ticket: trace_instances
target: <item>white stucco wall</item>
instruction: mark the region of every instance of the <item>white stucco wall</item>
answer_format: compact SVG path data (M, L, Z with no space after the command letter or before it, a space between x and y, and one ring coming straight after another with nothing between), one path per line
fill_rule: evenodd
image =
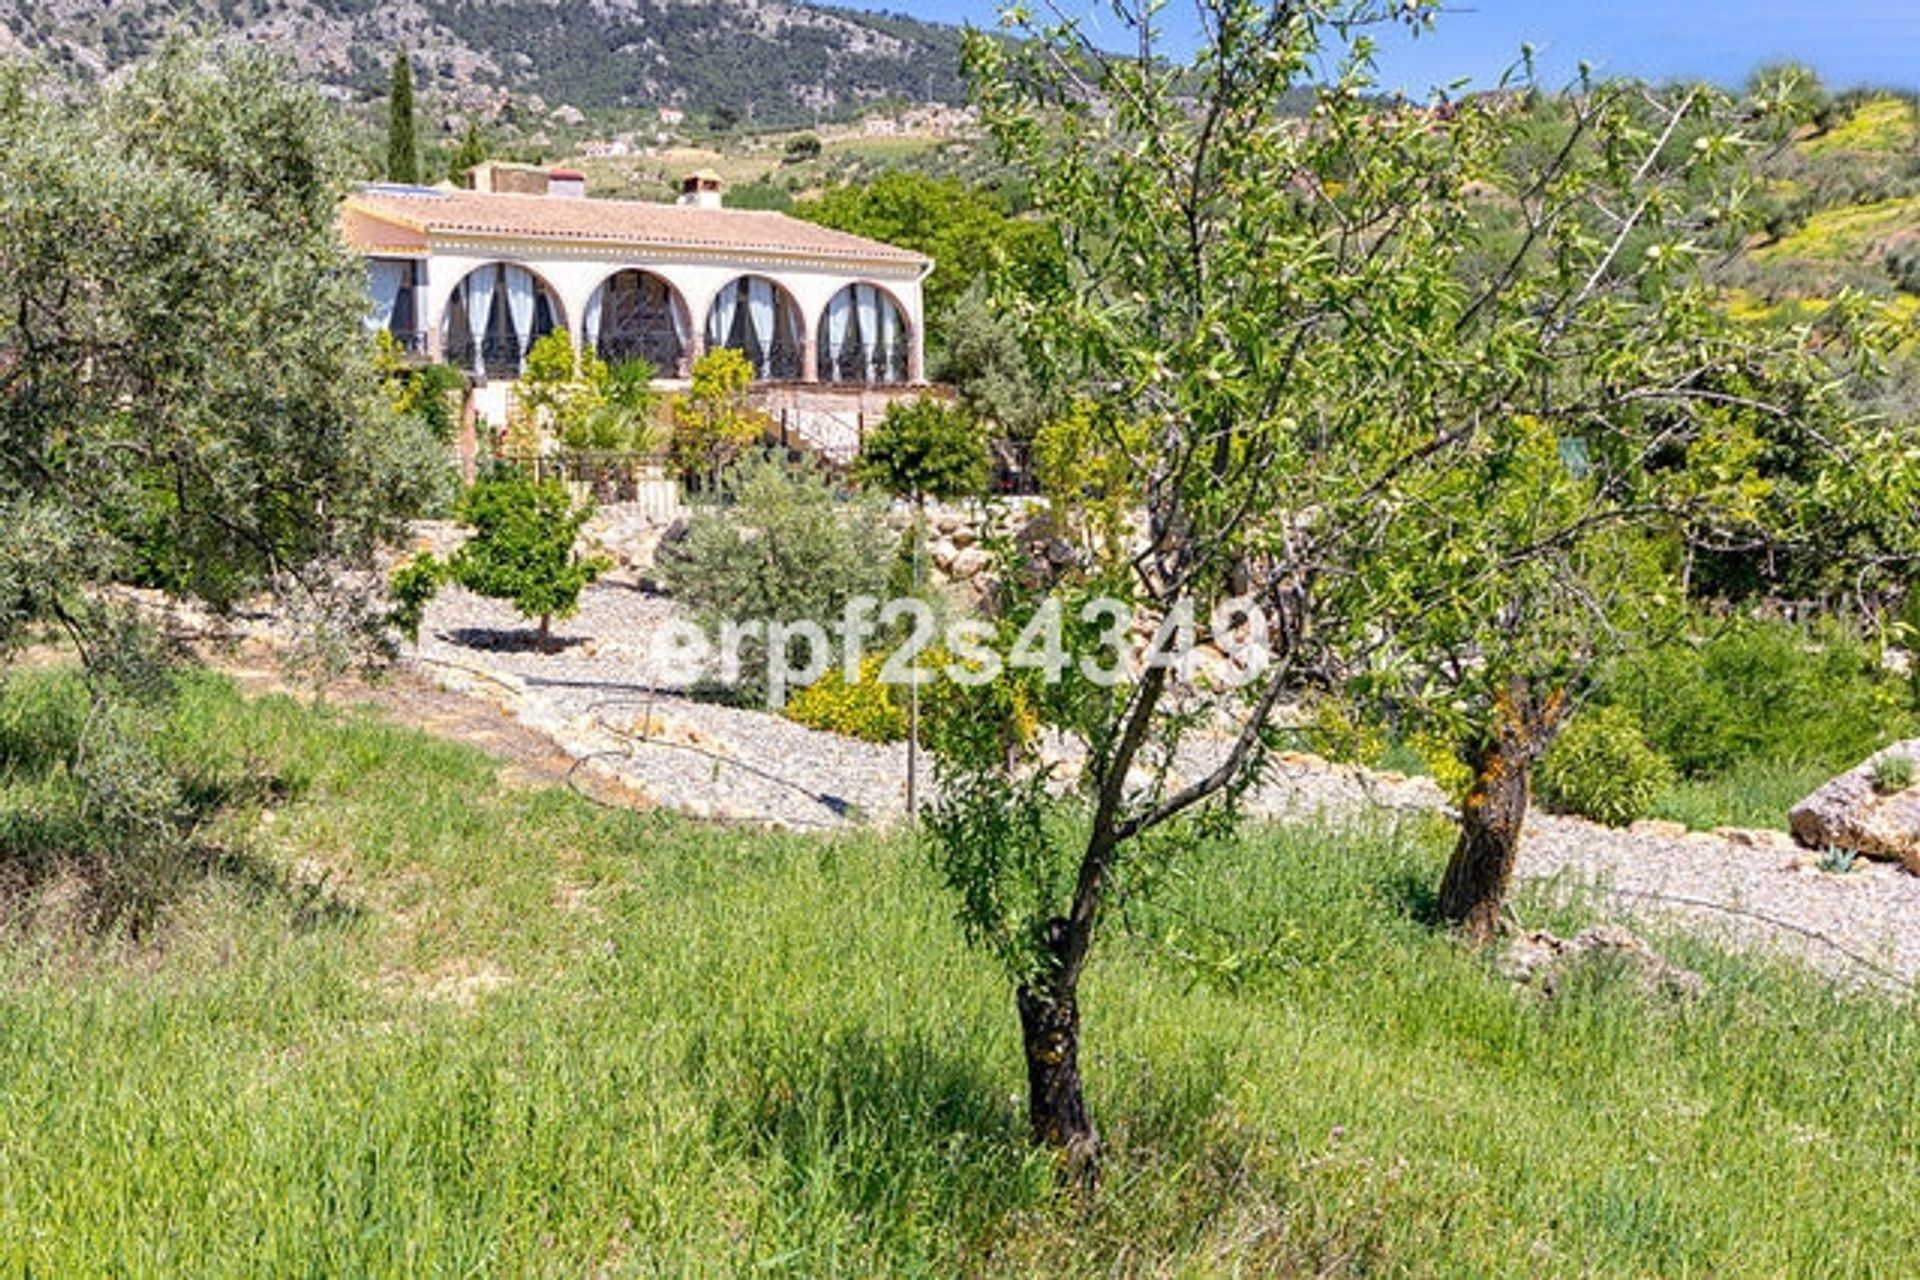
M745 273L763 275L787 290L799 309L807 352L803 377L811 380L815 366L812 356L815 334L822 329L825 306L840 289L857 282L878 285L895 298L906 320L911 342L910 383L924 382L924 333L921 270L918 265L726 254L670 253L637 254L630 250L582 246L557 246L533 242L437 240L427 261L425 312L431 354L437 359L442 353L444 318L455 287L469 272L486 264L504 262L524 266L546 283L560 303L559 322L578 340L590 296L605 280L623 269L644 270L664 279L678 291L687 307L695 346L703 342L708 309L721 288Z

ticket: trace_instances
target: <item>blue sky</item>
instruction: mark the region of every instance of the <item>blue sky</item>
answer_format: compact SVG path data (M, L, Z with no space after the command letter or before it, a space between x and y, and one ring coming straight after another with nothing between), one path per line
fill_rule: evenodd
M1433 35L1383 41L1381 84L1423 97L1427 88L1467 76L1480 86L1491 85L1514 60L1523 41L1536 45L1544 74L1551 83L1569 79L1581 58L1591 61L1600 72L1649 78L1704 77L1737 85L1758 65L1790 58L1813 65L1832 87L1861 84L1920 89L1920 0L1451 0ZM998 11L996 0L835 0L856 8L890 10L932 20L993 25ZM1164 18L1179 50L1189 51L1198 35L1190 0L1170 0ZM1117 38L1120 33L1104 5L1083 0L1058 0L1063 11L1093 14ZM1044 0L1033 0L1033 8L1045 13Z

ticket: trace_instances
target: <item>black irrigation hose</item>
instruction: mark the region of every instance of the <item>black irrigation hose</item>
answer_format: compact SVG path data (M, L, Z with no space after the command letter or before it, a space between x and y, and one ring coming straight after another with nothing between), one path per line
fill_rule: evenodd
M588 704L587 713L603 731L633 746L648 746L682 751L738 769L769 782L796 792L844 821L859 821L865 815L859 806L842 798L814 790L806 785L764 769L690 743L670 742L643 734L634 734L610 725L600 714L603 708L623 706L641 706L650 724L655 698L651 695L645 699L610 699ZM834 830L839 824L820 819L799 818L790 820L805 825ZM600 752L595 757L618 754L614 752ZM649 689L649 695L657 694L657 690Z
M650 687L646 699L611 699L589 704L587 712L602 730L632 746L646 746L683 751L734 767L800 794L844 820L859 821L863 815L858 806L753 765L686 743L670 742L614 728L599 714L603 708L640 705L646 712L650 723L658 691ZM1612 887L1599 890L1603 893L1708 910L1752 921L1817 942L1895 987L1912 987L1915 980L1899 975L1821 931L1762 913L1702 898L1652 891ZM570 791L603 808L620 808L582 790L574 776L588 761L626 754L610 750L575 756L564 779ZM414 654L414 660L468 672L511 690L514 686L483 669ZM793 822L833 830L838 824L824 820L802 818ZM1372 786L1363 784L1371 800L1399 814L1403 806L1381 804ZM753 825L720 818L722 822Z
M691 744L669 742L620 730L607 723L600 713L604 708L637 705L643 707L650 717L658 690L649 687L646 699L608 699L589 704L586 711L603 731L633 746L649 746L683 751L734 767L796 792L843 820L858 821L863 816L859 806L839 797L816 791L800 783L769 771ZM412 660L464 672L487 680L511 692L520 692L513 684L484 669L450 661L416 654ZM604 807L619 808L586 793L577 783L575 775L586 761L627 754L619 751L600 751L575 757L564 779L570 791ZM824 829L834 829L840 824L822 819L795 818L784 820Z

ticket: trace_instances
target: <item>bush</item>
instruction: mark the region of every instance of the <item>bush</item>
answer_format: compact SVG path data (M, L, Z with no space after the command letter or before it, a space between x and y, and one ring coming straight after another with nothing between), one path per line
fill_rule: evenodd
M1892 795L1905 790L1913 785L1916 774L1916 762L1911 756L1903 754L1892 754L1882 757L1875 762L1873 773L1874 790L1883 795Z
M1912 690L1883 670L1873 647L1835 624L1809 630L1783 623L1747 620L1702 640L1675 642L1612 665L1599 680L1599 700L1628 708L1654 748L1687 777L1714 777L1746 762L1814 764L1832 771L1850 767L1904 733L1915 721Z
M730 508L695 516L683 541L662 548L658 565L663 586L688 606L710 633L726 620L787 624L809 619L829 629L841 619L849 598L883 594L894 538L874 503L841 503L821 473L762 457L746 460L724 475L724 491L732 501ZM765 646L752 639L741 647L741 695L758 698L767 694Z
M509 601L526 617L539 619L538 643L542 650L548 649L552 618L570 616L577 608L580 592L610 566L603 557L577 558L572 547L581 527L592 516L591 506L575 507L565 487L556 481L535 482L516 470L504 469L479 481L460 497L455 517L474 528L474 536L448 561L447 576L475 593ZM416 561L408 570L413 576L423 572Z
M849 684L838 664L821 678L792 697L783 712L791 720L808 727L833 732L870 742L884 743L902 740L908 732L908 719L903 690L880 682L878 676L886 656L877 654L866 657L861 663L858 680Z
M966 411L930 398L890 404L881 422L863 440L854 475L861 483L875 485L894 495L948 499L977 496L985 491L989 473L989 458L985 439L976 421Z
M742 352L728 348L717 348L704 354L692 367L690 390L671 405L672 424L671 449L676 469L688 485L719 489L722 473L768 436L771 424L765 415L749 408L747 396L754 370Z
M1623 826L1645 815L1659 794L1675 780L1671 765L1649 746L1631 712L1622 707L1610 706L1584 710L1563 731L1539 767L1537 777L1539 798L1551 811L1575 814L1612 826Z

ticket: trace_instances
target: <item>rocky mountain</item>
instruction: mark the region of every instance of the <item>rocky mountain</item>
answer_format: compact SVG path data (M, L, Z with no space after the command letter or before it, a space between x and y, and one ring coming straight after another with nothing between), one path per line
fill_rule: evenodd
M0 57L37 56L66 74L98 76L137 58L173 29L182 27L284 48L304 69L346 98L382 92L388 63L398 45L412 49L422 92L457 102L526 94L582 109L669 106L697 112L725 111L755 123L788 123L841 114L881 97L952 102L962 98L956 29L900 17L835 9L787 0L0 0Z

